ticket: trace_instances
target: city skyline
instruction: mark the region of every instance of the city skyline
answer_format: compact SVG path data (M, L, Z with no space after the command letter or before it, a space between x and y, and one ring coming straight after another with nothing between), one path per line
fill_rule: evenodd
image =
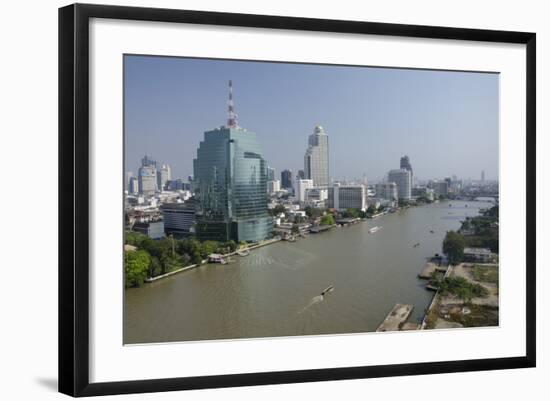
M135 172L143 155L148 154L161 163L170 164L173 178L185 178L192 173L192 162L203 132L223 125L226 119L226 77L234 79L236 110L243 126L256 132L267 162L278 174L287 168L296 174L303 164L303 155L313 128L318 124L323 126L331 136L330 177L336 179L365 177L375 181L382 180L389 170L397 168L400 156L409 155L418 179L439 178L454 175L464 178L477 178L483 169L487 180L498 179L498 75L491 74L388 69L367 67L342 67L313 65L129 56L125 58L125 171ZM448 121L446 135L440 134L443 121ZM290 87L293 82L304 88L299 93ZM415 95L416 102L404 103L402 99ZM399 115L407 115L406 124L399 120ZM358 119L364 122L364 126L357 126ZM391 114L391 119L380 119L380 115L387 117ZM368 86L370 91L360 92Z

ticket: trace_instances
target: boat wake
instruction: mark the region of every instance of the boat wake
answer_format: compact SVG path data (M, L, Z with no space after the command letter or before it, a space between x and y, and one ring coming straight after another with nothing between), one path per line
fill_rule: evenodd
M319 295L314 297L313 297L306 307L305 305L305 307L302 310L298 312L298 314L302 314L314 305L324 300L324 296L323 295Z
M326 295L334 290L334 287L331 285L322 291L320 295L313 297L307 306L302 309L298 314L300 314L304 312L314 305L324 300Z

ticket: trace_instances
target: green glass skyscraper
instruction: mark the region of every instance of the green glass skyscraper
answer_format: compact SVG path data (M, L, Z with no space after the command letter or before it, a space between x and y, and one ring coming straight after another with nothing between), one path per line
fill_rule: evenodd
M273 224L267 208L267 163L263 158L256 134L238 126L233 104L231 80L230 82L229 103L229 117L226 125L204 133L204 138L197 151L197 158L193 160L195 196L198 202L196 230L197 237L202 240L208 239L222 241L232 240L239 241L256 241L268 238L271 234Z

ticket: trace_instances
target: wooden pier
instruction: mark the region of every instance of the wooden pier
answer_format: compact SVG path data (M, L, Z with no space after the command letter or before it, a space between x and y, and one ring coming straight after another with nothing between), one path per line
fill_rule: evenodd
M384 320L381 325L377 328L377 332L393 331L397 331L401 330L403 326L406 322L412 312L414 306L409 304L396 304Z

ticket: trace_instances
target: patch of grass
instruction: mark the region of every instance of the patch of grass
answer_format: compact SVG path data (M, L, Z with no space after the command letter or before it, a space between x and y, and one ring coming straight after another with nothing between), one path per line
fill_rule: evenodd
M465 327L479 327L498 326L499 322L499 311L498 307L494 307L483 305L468 304L468 307L471 312L465 315L458 313L451 314L450 320L460 323Z
M451 294L461 299L466 303L470 302L472 298L481 297L487 297L489 294L486 288L478 284L472 283L462 277L448 277L441 281L438 288L443 295L447 294Z
M498 266L487 266L475 265L472 270L474 279L480 282L493 283L498 285L499 281L499 271Z
M426 317L426 329L434 329L436 323L439 316L439 312L440 304L439 299L433 306L428 313Z

